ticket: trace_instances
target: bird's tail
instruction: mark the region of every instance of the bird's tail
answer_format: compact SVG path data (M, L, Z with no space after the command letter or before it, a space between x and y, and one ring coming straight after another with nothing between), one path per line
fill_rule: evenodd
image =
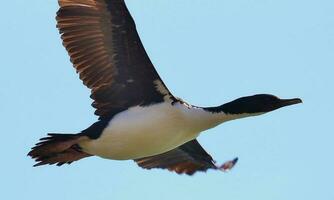
M28 154L28 156L32 157L37 163L33 166L37 166L49 164L57 164L58 167L66 163L69 164L80 159L87 157L92 155L83 152L78 144L79 142L87 139L87 137L82 135L74 134L59 134L49 133L48 136L40 139L40 142L35 145Z

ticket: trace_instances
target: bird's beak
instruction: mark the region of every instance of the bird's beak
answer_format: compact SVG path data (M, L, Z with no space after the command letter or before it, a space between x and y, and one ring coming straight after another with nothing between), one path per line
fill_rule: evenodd
M291 105L302 103L302 100L299 98L294 98L292 99L282 99L280 103L280 107L290 106Z

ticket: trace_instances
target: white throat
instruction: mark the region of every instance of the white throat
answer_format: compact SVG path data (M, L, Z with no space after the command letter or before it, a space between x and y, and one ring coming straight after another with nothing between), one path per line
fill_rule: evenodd
M200 107L190 107L189 109L185 111L185 115L190 122L191 120L192 127L198 131L200 132L214 127L222 123L233 120L238 119L244 118L252 116L256 116L264 113L257 113L249 114L251 113L237 114L232 114L224 113L223 111L217 113L208 111Z

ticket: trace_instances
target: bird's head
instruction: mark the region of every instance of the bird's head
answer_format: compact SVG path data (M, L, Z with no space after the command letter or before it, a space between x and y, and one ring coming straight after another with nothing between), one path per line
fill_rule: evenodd
M221 106L221 110L226 113L229 114L247 114L254 115L266 113L283 107L292 105L300 103L303 101L299 98L287 99L281 99L273 95L267 94L256 94L258 95L249 96L240 98L228 103Z

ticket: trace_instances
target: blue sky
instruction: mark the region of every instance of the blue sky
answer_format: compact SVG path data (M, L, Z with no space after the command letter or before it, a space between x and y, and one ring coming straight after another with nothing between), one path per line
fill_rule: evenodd
M32 168L33 161L25 155L34 143L48 132L78 132L97 120L90 105L89 90L84 87L72 68L55 26L55 13L58 7L56 0L38 0L32 1L12 0L3 2L0 14L1 36L1 76L0 80L1 136L1 199L46 199L50 200L69 199L93 200L116 199L202 199L211 198L240 200L245 199L267 200L298 199L311 200L315 199L330 200L334 199L333 121L334 53L334 2L330 0L282 0L278 1L268 0L253 1L249 0L230 1L224 0L126 0L137 23L137 27L147 51L160 74L172 92L194 105L207 106L218 105L239 97L259 93L271 93L284 98L299 97L304 100L304 104L282 109L263 116L230 122L204 132L198 140L219 163L237 156L241 159L230 173L215 172L199 173L192 177L178 175L162 170L143 170L130 161L114 161L97 158L90 158L60 168L51 166Z

